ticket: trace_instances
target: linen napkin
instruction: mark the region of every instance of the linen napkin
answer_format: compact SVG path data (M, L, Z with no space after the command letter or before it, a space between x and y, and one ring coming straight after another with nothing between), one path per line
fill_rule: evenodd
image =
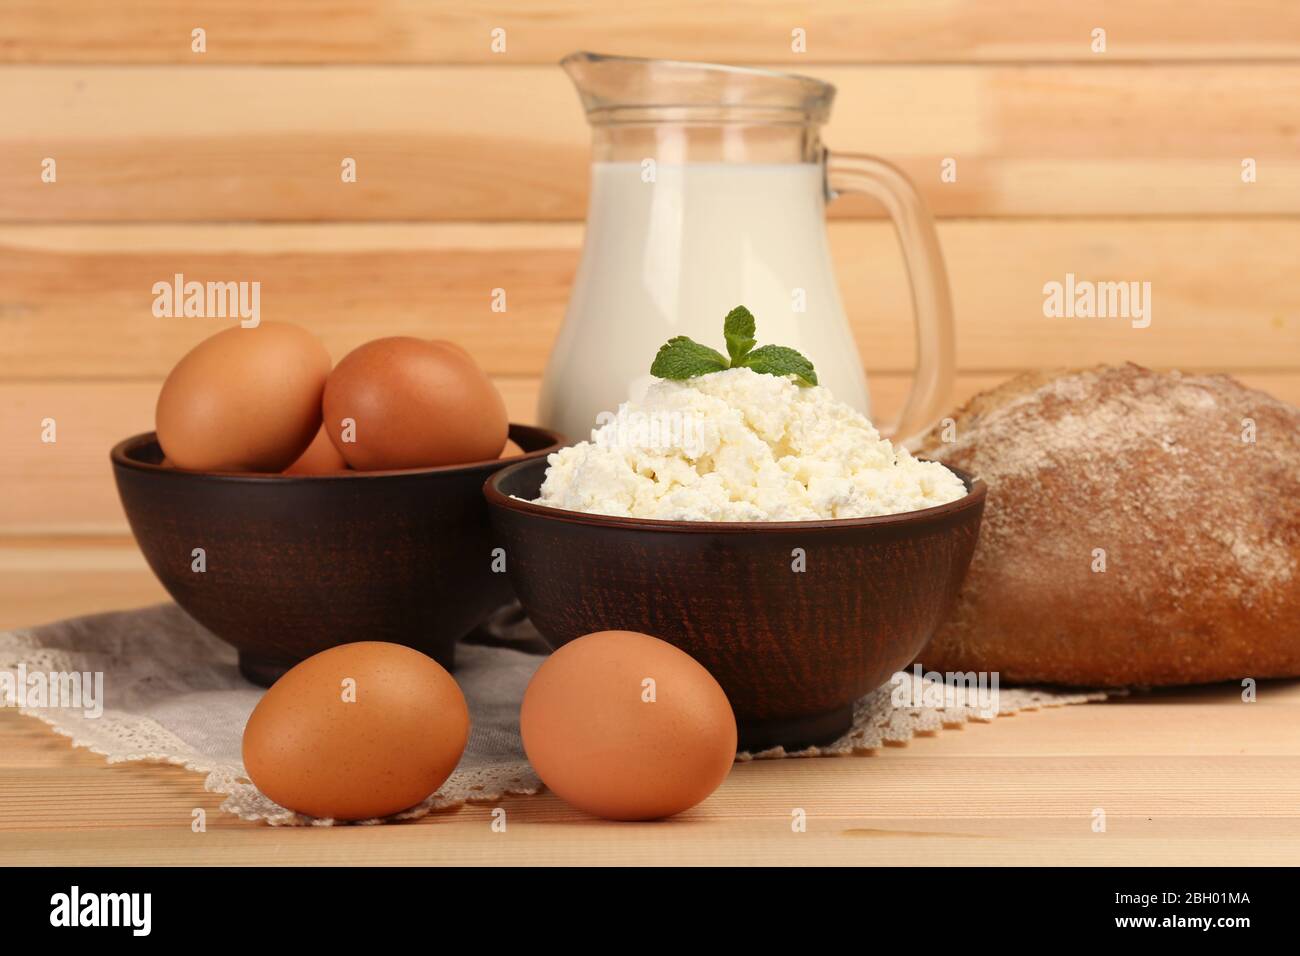
M241 756L242 729L264 690L244 679L238 670L236 652L193 620L174 603L72 619L0 634L0 671L12 676L0 682L0 704L39 718L73 742L105 757L108 762L152 761L179 765L206 775L206 789L226 796L221 808L244 819L278 825L332 825L335 821L310 818L278 806L256 790L244 773ZM543 786L527 762L518 727L518 710L527 684L544 658L545 645L517 606L505 608L458 647L455 677L467 700L473 727L461 762L440 790L422 803L389 819L410 819L443 808L539 792ZM993 711L943 700L942 685L906 672L857 702L853 729L831 745L788 754L780 748L757 754L739 753L738 760L864 753L969 721L991 721L998 715L1105 699L1105 693L1055 693L1029 688L1000 689ZM82 692L74 707L40 693L51 675L81 675ZM899 696L914 703L899 706Z

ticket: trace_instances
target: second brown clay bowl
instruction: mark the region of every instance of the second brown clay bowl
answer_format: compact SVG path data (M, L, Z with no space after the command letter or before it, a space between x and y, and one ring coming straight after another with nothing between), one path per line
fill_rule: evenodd
M954 469L969 493L953 503L910 513L869 518L803 522L731 523L646 520L571 512L534 504L548 463L541 459L514 464L488 478L484 490L516 593L535 626L553 648L599 629L624 629L648 633L682 648L710 671L726 692L737 718L741 750L757 751L781 744L788 749L831 742L851 727L854 703L916 657L952 605L975 548L987 489L983 482Z
M481 490L484 479L510 461L497 460L428 469L301 476L187 472L163 466L155 434L145 433L119 443L110 453L116 481L131 529L150 567L177 603L206 628L238 649L240 670L253 682L268 686L297 661L339 644L369 639L412 645L451 670L456 642L514 596L504 574L492 571L493 539ZM544 456L564 443L555 432L513 424L508 433L529 459Z

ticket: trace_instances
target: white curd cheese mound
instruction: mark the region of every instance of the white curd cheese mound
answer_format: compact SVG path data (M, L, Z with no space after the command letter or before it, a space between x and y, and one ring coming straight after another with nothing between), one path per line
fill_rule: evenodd
M643 401L624 403L613 420L592 432L592 439L551 454L537 503L567 510L616 516L673 520L728 521L786 521L875 516L918 510L955 500L967 494L963 482L941 464L919 461L881 436L863 414L836 399L823 387L799 387L792 379L736 368L681 381L659 380L650 386Z

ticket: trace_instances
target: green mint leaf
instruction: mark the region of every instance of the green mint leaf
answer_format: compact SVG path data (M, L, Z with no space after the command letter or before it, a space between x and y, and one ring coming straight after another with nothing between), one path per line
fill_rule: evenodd
M756 327L754 316L745 306L741 305L730 311L724 319L724 335L732 366L737 365L754 347L756 343L755 333Z
M783 346L765 345L748 353L739 364L756 372L778 376L795 375L798 384L802 387L817 385L818 380L812 363L798 351Z
M652 364L650 371L652 375L667 379L680 380L727 369L728 359L715 350L695 342L686 336L678 336L671 339L660 348Z
M674 337L660 348L651 366L651 374L663 379L683 380L732 368L745 367L759 373L781 377L793 375L800 386L814 386L819 383L812 362L794 349L772 345L756 348L756 323L753 315L743 304L731 310L724 319L724 335L730 360L717 351L683 336Z

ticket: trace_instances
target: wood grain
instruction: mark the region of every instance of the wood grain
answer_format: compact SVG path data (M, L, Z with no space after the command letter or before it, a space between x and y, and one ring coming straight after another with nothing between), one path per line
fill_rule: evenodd
M10 66L0 72L0 219L13 221L214 220L573 220L583 218L586 195L589 133L566 76L554 66L489 67L259 67L195 68ZM817 67L808 71L839 85L838 105L826 137L832 149L877 153L904 167L939 216L995 216L1193 214L1275 215L1300 212L1300 129L1293 105L1300 100L1300 63L1194 65ZM835 216L862 217L877 213L869 202L850 197L831 206ZM339 166L346 156L357 160L358 182L342 183ZM1258 182L1241 182L1242 158L1258 162ZM957 160L957 182L939 181L944 158ZM58 182L41 182L43 159L56 159Z
M29 626L62 618L141 606L170 599L148 568L141 553L129 535L53 538L43 537L12 537L0 539L0 630Z
M464 344L492 375L539 376L559 327L579 255L581 228L574 224L340 224L310 226L194 225L188 226L0 227L0 382L85 378L160 380L187 349L235 320L153 317L153 284L183 272L187 279L262 282L262 319L303 323L321 335L336 359L366 339L399 334L449 338ZM1300 290L1294 280L1295 249L1300 246L1300 219L1277 220L944 222L939 227L955 300L959 368L970 373L1130 360L1161 367L1300 370ZM908 372L915 366L910 299L894 234L886 223L834 223L830 232L835 269L863 362L870 371ZM1136 329L1125 319L1050 319L1042 316L1044 282L1064 280L1067 273L1095 281L1150 281L1153 319L1149 328ZM491 289L506 289L507 313L491 312Z
M1300 716L1300 682L1264 682L1256 704L1243 704L1234 685L1185 689L1008 717L880 749L874 755L839 759L768 761L737 765L719 790L700 806L665 823L609 825L585 816L546 793L436 814L400 827L272 829L220 813L221 796L203 791L202 777L171 766L106 765L100 757L75 749L31 718L0 712L0 852L9 863L116 864L372 864L538 863L557 864L868 864L1220 864L1229 857L1245 864L1289 864L1300 850L1300 753L1293 729ZM44 618L56 616L63 599L37 583ZM0 546L0 594L8 590L14 562ZM73 570L78 592L94 590L92 569ZM791 832L791 811L798 806L807 813L807 833ZM207 811L207 832L191 832L193 808ZM491 811L498 806L506 812L506 833L493 832ZM1106 813L1106 832L1092 832L1092 813L1098 807Z
M59 774L24 782L31 791L60 798L60 809L46 810L46 828L0 834L0 851L12 865L117 866L383 865L388 866L917 866L1221 866L1226 858L1255 866L1291 866L1300 846L1294 817L1236 817L1228 807L1215 817L1176 817L1160 811L1200 792L1152 800L1157 816L1142 812L1113 816L1106 834L1086 834L1087 820L1010 814L1027 804L1013 803L1003 819L957 817L961 796L954 797L942 816L860 816L818 821L820 827L798 835L789 833L789 814L754 800L752 807L766 818L717 820L694 818L663 823L611 825L591 820L543 819L520 823L500 838L491 833L490 807L474 808L397 827L312 828L307 834L210 824L207 833L197 836L177 822L195 807L205 807L212 822L220 799L173 782L166 823L158 824L129 809L143 788L129 782L110 795L97 793L105 773L128 773L132 770L112 768L74 779ZM826 784L801 767L762 768L772 780L788 780L804 794ZM509 822L529 800L561 813L556 797L546 796L501 800ZM848 785L842 791L862 807L876 797L873 788ZM1042 775L1068 776L1077 766L1064 759L1044 766ZM76 827L62 823L93 804L106 807ZM1142 777L1132 776L1121 792L1141 802ZM1271 769L1239 761L1233 769L1238 777ZM743 771L723 787L742 787L741 779L759 771ZM185 771L161 768L147 772L175 778ZM1005 770L989 767L980 779ZM918 788L933 779L929 775L914 782ZM1088 779L1105 781L1101 770Z
M938 4L909 0L821 0L814 4L777 0L745 0L719 5L679 0L649 0L629 6L571 0L459 0L455 4L391 0L333 0L324 9L318 0L226 0L216 5L195 0L125 0L108 5L96 0L9 0L0 11L0 59L10 62L81 63L133 62L170 63L420 63L551 62L575 49L594 49L631 55L775 63L834 62L1083 61L1096 59L1090 48L1091 30L1102 26L1108 33L1107 59L1144 60L1295 57L1300 49L1300 22L1289 0L1238 0L1231 5L1205 0L1142 0L1097 6L1064 0L951 0ZM190 33L198 25L208 30L208 50L201 58L190 51ZM806 53L791 50L791 30L806 30ZM506 51L492 52L491 30L506 29Z

